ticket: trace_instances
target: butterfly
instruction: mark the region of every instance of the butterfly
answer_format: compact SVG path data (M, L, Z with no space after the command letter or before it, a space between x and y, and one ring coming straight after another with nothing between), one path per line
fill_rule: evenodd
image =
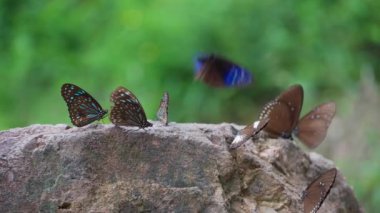
M168 92L165 92L161 100L158 111L157 111L156 115L159 121L166 126L168 125L168 110L169 100L169 96Z
M108 111L107 110L103 110L99 103L89 94L81 88L73 84L66 83L62 85L61 90L61 94L66 103L67 104L71 120L74 126L80 127L84 126L93 122L94 121L102 119L106 115Z
M252 74L245 69L230 61L219 56L211 54L212 55L208 55L202 56L197 58L195 64L195 79L200 80L212 87L235 87L246 86L252 83Z
M300 119L297 126L293 131L293 134L303 142L307 146L310 148L316 148L325 138L327 134L327 131L334 116L336 111L336 106L334 102L329 102L320 105L316 107L311 111Z
M300 119L299 119L303 101L303 89L301 85L294 85L282 93L274 100L266 104L260 116L260 120L266 118L270 118L268 124L264 127L264 131L269 134L269 136L274 138L279 137L292 139L292 133L309 148L316 148L324 139L326 137L327 131L336 112L336 107L334 102L330 102L322 104L316 107L311 111Z
M256 135L268 124L269 120L269 118L264 118L264 120L256 121L252 124L248 125L244 128L238 132L238 133L234 139L230 146L231 149L234 149L239 147L243 144L250 138Z
M304 212L307 213L316 213L323 203L325 199L329 193L335 181L337 170L338 169L334 168L327 171L320 176L312 182L309 185L303 192L301 198L304 204Z
M153 125L147 121L146 115L140 103L136 97L132 92L127 89L123 87L117 87L113 92L110 99L114 104L111 110L110 117L111 122L116 125L121 126L136 126L141 128L149 127Z

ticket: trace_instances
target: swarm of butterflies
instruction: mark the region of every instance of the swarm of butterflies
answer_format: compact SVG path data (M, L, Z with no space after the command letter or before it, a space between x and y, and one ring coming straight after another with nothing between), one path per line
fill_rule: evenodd
M325 139L327 132L336 110L336 106L334 102L324 103L316 107L300 119L300 113L302 109L303 101L303 87L297 84L290 87L273 100L267 103L264 107L257 121L256 121L240 130L229 147L234 150L242 145L251 138L256 139L260 132L263 137L292 139L296 137L309 148L316 148ZM246 86L252 83L253 79L252 75L248 70L243 68L235 63L220 56L211 54L198 57L195 62L195 79L199 80L212 87L239 87ZM107 115L108 111L102 108L100 104L88 93L83 89L73 84L67 83L61 86L61 94L67 105L71 121L75 126L80 127L87 125L97 120L103 119ZM118 126L135 126L141 128L151 127L152 123L148 122L144 110L136 96L129 90L120 86L113 91L109 100L113 103L109 117L112 123ZM301 198L304 205L304 212L317 212L323 203L334 183L338 170L334 168L327 171L314 180L303 192ZM169 95L166 91L162 98L156 115L159 121L164 125L168 125L168 115Z

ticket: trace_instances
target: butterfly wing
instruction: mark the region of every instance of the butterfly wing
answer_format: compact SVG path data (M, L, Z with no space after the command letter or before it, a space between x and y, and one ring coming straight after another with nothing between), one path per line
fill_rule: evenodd
M81 127L93 122L93 121L102 119L107 113L107 110L103 110L99 103L89 94L81 88L73 84L66 83L62 85L61 90L61 94L63 98L67 104L70 116L72 123L76 126Z
M253 132L252 137L258 134L260 131L264 129L269 122L270 119L268 118L263 118L261 121L260 119L258 123L257 121L253 123L253 130L254 128Z
M301 118L294 132L294 133L304 144L310 148L314 148L318 146L326 137L327 131L335 114L336 110L336 106L334 102L330 102L319 105L310 112Z
M215 57L211 56L204 56L206 57L201 57L197 58L195 65L195 79L200 80L213 87L223 87L224 85L223 75L224 71L219 69L219 72L217 68L217 64L215 61Z
M291 138L291 134L293 130L296 126L298 121L303 102L303 89L301 85L294 85L282 93L274 100L265 105L263 110L260 116L260 121L266 118L270 118L268 123L263 130L268 133L272 137L278 137Z
M208 55L201 57L197 58L195 65L195 78L202 81L211 86L216 87L221 87L244 86L249 85L252 81L252 74L248 71L234 63L228 60L218 56L212 55Z
M114 104L111 110L110 117L111 122L116 125L127 126L137 126L141 128L152 126L152 124L148 122L146 116L145 112L140 103L134 94L127 89L123 87L117 87L111 95L111 100Z
M161 100L159 108L156 114L156 115L158 119L162 123L166 126L168 123L168 110L169 100L169 96L168 92L165 92Z
M334 168L327 171L320 176L311 183L309 185L305 190L303 193L302 198L301 198L304 204L304 212L307 213L316 213L323 203L325 199L329 193L335 181L336 175L338 170Z
M252 124L248 125L244 128L238 132L238 133L234 139L230 146L231 149L234 149L239 147L243 144L250 138L258 134L267 124L269 120L269 118L265 118L264 120L257 121Z

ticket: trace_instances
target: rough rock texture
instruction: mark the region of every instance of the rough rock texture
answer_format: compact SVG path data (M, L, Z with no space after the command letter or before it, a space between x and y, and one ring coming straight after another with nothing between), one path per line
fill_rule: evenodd
M119 128L112 125L91 125L81 128L70 128L65 125L37 125L0 132L0 212L224 212L302 212L303 205L300 201L300 196L306 185L324 171L334 166L332 162L315 153L306 154L292 142L287 140L267 140L249 141L237 150L229 150L228 145L241 127L229 124L212 125L204 124L182 124L170 123L168 127L155 123L153 127L144 129L130 128ZM337 179L329 195L319 212L361 212L360 207L351 189L346 183L341 173Z

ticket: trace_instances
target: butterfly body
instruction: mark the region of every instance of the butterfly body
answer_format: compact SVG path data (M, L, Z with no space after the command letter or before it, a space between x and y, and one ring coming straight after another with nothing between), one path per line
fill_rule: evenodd
M195 78L204 82L209 85L213 87L225 87L242 86L246 86L252 83L252 74L248 71L234 63L230 61L219 56L214 55L209 55L203 56L197 58L195 64Z
M110 117L111 122L119 126L136 126L140 128L145 128L153 125L149 122L147 120L145 112L140 103L134 94L127 89L123 87L117 87L111 95L111 101L114 105L111 110Z
M169 100L169 96L168 92L165 92L160 102L159 108L156 114L157 117L160 122L166 126L168 125L168 112Z
M93 122L101 119L107 114L108 110L103 110L99 103L90 95L86 91L79 87L73 84L66 83L62 85L61 90L61 94L67 105L72 123L76 126L81 127Z
M335 181L336 175L338 170L334 168L327 171L321 175L309 184L307 188L303 191L301 198L304 204L304 212L307 213L311 213L309 212L315 213L319 210L330 191Z

